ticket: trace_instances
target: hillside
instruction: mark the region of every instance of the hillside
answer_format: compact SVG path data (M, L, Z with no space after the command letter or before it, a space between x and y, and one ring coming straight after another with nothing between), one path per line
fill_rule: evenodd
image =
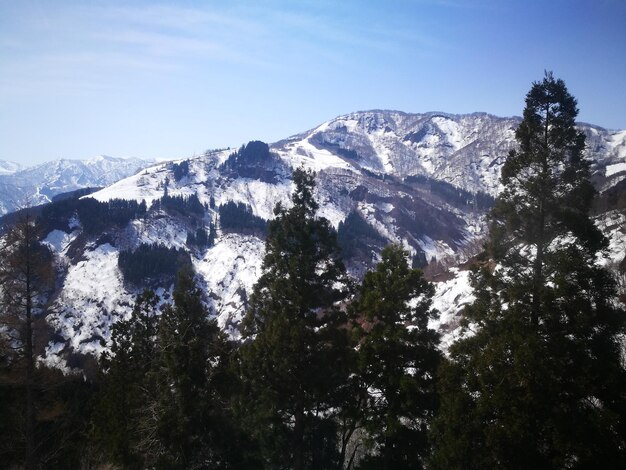
M105 156L99 156L84 160L60 159L30 167L24 167L17 163L0 161L0 215L8 213L27 206L33 206L50 202L55 195L89 187L104 187L133 174L139 170L154 163L154 161L135 158L120 158Z
M401 243L410 253L414 266L427 266L434 273L464 262L479 251L486 230L484 216L497 193L499 170L513 144L517 118L500 118L486 114L452 115L441 113L411 114L383 111L373 111L344 115L306 132L268 146L260 142L251 142L236 151L209 152L196 158L152 166L85 197L51 205L45 214L49 232L45 240L57 257L59 288L48 321L58 333L48 348L49 361L75 352L98 354L107 343L112 322L129 314L136 294L146 286L154 287L164 302L170 298L173 278L161 267L138 269L160 256L172 256L172 263L191 263L199 277L207 302L222 328L235 338L252 286L260 274L264 250L264 221L271 220L276 203L289 205L292 169L303 167L317 171L316 199L320 204L319 215L328 219L337 230L349 271L358 278L378 261L381 248L390 243ZM588 137L588 154L593 160L594 180L600 190L621 192L620 183L626 176L626 133L581 124ZM436 286L435 305L442 317L433 325L453 335L460 307L471 299L467 270L452 269ZM605 198L597 222L611 238L611 249L604 263L619 264L625 248L624 216L619 197ZM116 200L134 201L132 207Z

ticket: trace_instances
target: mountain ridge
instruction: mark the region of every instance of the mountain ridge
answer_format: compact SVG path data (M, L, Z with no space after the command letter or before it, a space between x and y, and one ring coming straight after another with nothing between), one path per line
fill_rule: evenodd
M25 167L20 165L16 170L9 173L0 173L0 215L5 214L29 205L37 205L49 202L58 194L88 187L107 186L116 181L128 176L150 164L154 164L155 160L141 159L130 157L114 157L99 155L85 160L61 158L31 166Z
M156 244L188 253L207 303L222 328L235 338L239 336L239 325L254 283L261 273L264 249L263 233L227 224L222 208L232 201L258 219L271 220L277 202L288 207L292 190L291 172L300 166L317 172L315 196L320 205L318 216L327 218L336 229L343 244L348 269L356 279L376 264L381 248L389 243L399 243L409 252L414 266L441 263L443 268L466 261L480 250L480 239L486 235L485 214L498 190L499 169L514 144L514 118L500 118L484 113L455 116L443 113L414 114L391 111L369 111L346 114L273 144L251 142L236 150L209 151L198 157L154 164L91 194L65 202L67 208L44 238L57 260L60 287L55 296L57 308L47 318L57 333L56 341L48 345L47 358L53 362L73 354L99 354L106 346L113 321L129 316L133 299L142 289L129 284L119 263L120 254ZM584 127L594 165L594 181L599 189L613 188L626 178L626 132ZM472 298L467 271L453 270L446 281L437 284L435 304L442 315L432 325L453 336L460 308ZM139 212L120 223L104 221L103 230L91 234L86 224L89 210L79 208L82 203L98 209L103 204L103 215L118 209L106 207L118 198L134 201ZM626 234L609 219L614 213L622 217L623 208L608 206L598 223L605 224L613 246L608 262L615 263L626 243ZM197 245L193 233L212 232L213 245ZM166 282L156 289L162 301L169 301L172 285Z

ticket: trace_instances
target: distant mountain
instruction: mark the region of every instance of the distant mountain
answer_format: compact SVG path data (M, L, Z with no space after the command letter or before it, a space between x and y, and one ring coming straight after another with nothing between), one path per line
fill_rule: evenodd
M85 160L78 160L60 159L35 166L25 168L18 164L10 162L0 162L0 215L8 213L27 205L37 205L50 202L55 195L88 187L100 187L107 186L121 179L129 176L141 169L154 163L154 161L135 158L119 158L104 156L98 156Z
M482 113L459 115L440 113L410 114L393 111L367 111L341 116L306 132L270 145L252 141L238 150L209 152L197 158L153 165L88 196L61 200L44 211L48 232L45 241L54 252L59 268L59 289L55 297L57 306L47 319L57 333L48 350L49 360L75 353L97 353L106 347L112 322L131 313L134 296L146 286L154 287L165 302L171 294L173 264L191 262L209 305L222 328L236 338L251 289L261 273L264 250L264 221L271 220L277 202L289 206L292 188L291 172L302 166L317 171L316 198L320 205L319 215L328 219L336 229L348 269L357 279L378 261L380 250L388 243L401 243L411 255L414 266L427 266L430 277L443 273L436 287L435 304L442 316L432 324L448 335L453 335L461 306L473 298L466 271L456 268L444 273L444 268L460 264L478 252L486 232L484 216L498 191L499 173L509 151L515 146L514 133L520 119L498 117ZM604 262L618 267L626 250L626 133L580 124L588 138L588 152L593 161L594 181L604 193L597 217L598 223L612 240ZM60 174L61 162L51 174ZM101 181L90 181L89 185L102 185ZM50 187L68 186L60 183Z
M459 115L437 112L414 114L392 111L368 111L344 115L325 123L313 130L286 140L277 145L285 149L297 147L305 152L307 144L338 156L353 165L379 173L403 178L421 175L444 181L471 192L485 192L496 196L498 189L500 167L515 144L515 131L520 121L519 117L503 118L484 113ZM594 173L601 186L611 185L626 177L626 168L621 167L626 159L626 131L610 131L596 126L580 123L579 127L586 133L588 155L594 163Z
M12 174L22 169L24 167L20 164L15 162L9 161L0 160L0 175L7 175Z

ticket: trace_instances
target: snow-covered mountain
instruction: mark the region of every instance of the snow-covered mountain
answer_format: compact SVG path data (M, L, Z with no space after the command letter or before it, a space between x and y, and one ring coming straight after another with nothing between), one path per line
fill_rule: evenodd
M7 175L12 174L22 169L22 165L16 162L10 161L0 160L0 175Z
M27 205L33 206L49 202L58 194L89 187L104 187L133 174L139 170L154 163L154 160L147 160L135 158L120 158L105 156L99 156L84 160L61 159L26 168L17 163L0 161L0 215L8 213Z
M392 111L368 111L345 115L323 124L314 130L279 143L282 148L298 148L305 153L307 145L326 150L361 168L402 178L418 175L424 175L438 180L442 180L471 192L485 192L493 195L497 194L499 182L499 170L509 152L515 145L515 130L520 122L519 118L503 118L483 113L458 115L436 112L421 114L410 114ZM626 177L626 131L612 131L586 124L579 124L587 137L587 149L589 157L595 162L593 170L597 177L609 177L611 183Z
M337 229L350 271L357 277L374 265L383 246L391 242L401 243L411 255L417 267L438 261L450 266L465 261L479 250L485 233L484 215L497 193L500 167L515 144L514 132L519 120L483 114L453 115L442 113L411 114L387 111L350 113L268 147L260 142L251 142L238 151L215 151L196 158L154 165L88 196L55 210L46 242L55 253L59 268L59 289L49 321L58 333L49 349L50 359L69 352L98 353L109 338L110 323L131 313L133 298L143 287L130 282L119 267L119 255L153 243L188 253L206 295L206 300L223 328L236 337L250 290L260 274L264 249L263 233L257 228L228 222L221 211L229 203L238 203L241 220L272 219L275 204L289 205L292 169L302 167L317 171L316 197L320 205L319 215L328 218ZM626 176L626 132L581 125L588 137L588 151L594 162L594 179L600 189L620 188ZM460 307L471 300L467 271L453 269L437 286L435 304L442 316L434 325L452 335ZM145 202L145 206L134 205L127 219L106 222L96 233L90 221L81 219L80 205L103 203L117 199ZM605 262L620 263L626 243L623 208L609 203L597 220L611 237L613 250ZM200 246L191 241L196 230L214 228L215 244ZM171 288L170 280L154 284L162 298L167 301ZM194 208L175 203L178 196L198 199Z

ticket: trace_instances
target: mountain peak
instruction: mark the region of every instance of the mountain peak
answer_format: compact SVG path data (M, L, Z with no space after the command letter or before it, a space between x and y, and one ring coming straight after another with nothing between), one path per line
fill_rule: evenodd
M64 192L84 186L105 187L84 197L71 199L62 220L48 221L55 230L47 240L64 266L59 299L68 308L50 319L73 350L97 353L110 332L110 323L115 316L128 314L137 286L129 285L119 265L119 253L131 256L136 251L150 246L165 250L182 250L191 261L220 326L235 336L251 289L260 274L263 258L263 226L274 217L275 205L289 206L292 189L291 172L301 166L317 171L315 197L320 206L318 214L334 226L349 270L357 278L377 262L381 248L390 243L400 243L410 254L414 266L454 264L466 260L479 250L486 228L484 216L499 188L500 169L515 141L515 131L520 119L493 116L487 113L455 114L436 112L414 114L397 111L372 110L348 114L329 120L310 130L275 143L250 142L237 150L216 150L197 157L158 163L100 155L84 161L65 160L66 167L51 165L19 171L21 191L25 181L38 181L28 189L46 201L54 191ZM588 147L599 187L610 187L626 177L626 134L581 126L588 137ZM83 286L90 285L98 292L87 299ZM160 293L165 299L171 286L163 284ZM449 285L450 297L461 295ZM15 182L10 196L19 193ZM213 240L203 245L197 240Z
M25 204L36 205L50 202L55 195L89 187L103 187L134 174L139 170L154 163L154 160L143 160L136 158L119 158L100 155L86 160L70 159L61 158L34 166L25 168L11 162L0 162L0 215L17 210Z

